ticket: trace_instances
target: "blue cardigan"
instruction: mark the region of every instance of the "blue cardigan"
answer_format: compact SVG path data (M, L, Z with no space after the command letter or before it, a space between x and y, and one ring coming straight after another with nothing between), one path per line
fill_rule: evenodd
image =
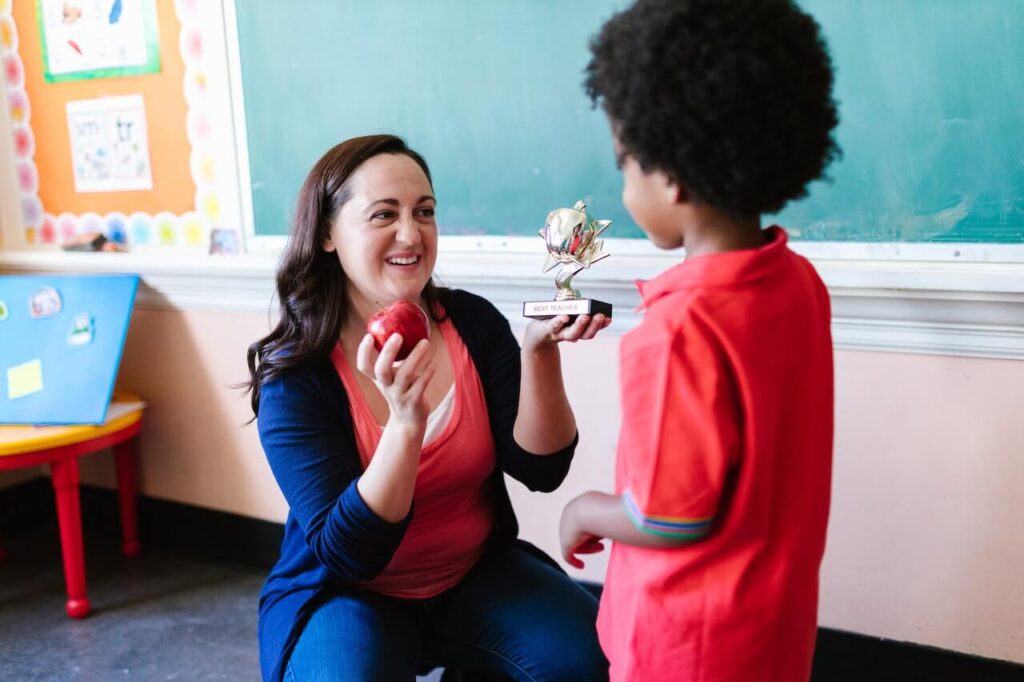
M265 383L261 388L258 416L259 437L273 473L290 507L280 555L262 590L259 611L260 664L265 680L281 680L284 665L308 615L316 608L318 598L333 585L372 579L386 567L403 539L414 509L399 523L386 522L368 508L355 485L362 471L347 394L328 356ZM492 479L497 511L490 544L514 542L519 529L501 473L506 473L533 490L550 491L558 487L567 473L578 439L556 454L538 457L520 448L511 434L518 410L520 378L520 349L507 321L488 301L462 290L442 290L442 304L469 352L482 383L488 414L497 454L497 466Z

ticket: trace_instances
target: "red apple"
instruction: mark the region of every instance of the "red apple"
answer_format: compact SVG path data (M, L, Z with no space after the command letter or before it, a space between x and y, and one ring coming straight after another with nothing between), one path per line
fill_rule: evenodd
M379 352L391 335L396 333L402 336L402 345L395 360L403 360L409 355L420 340L429 339L430 329L430 321L425 311L418 305L409 301L400 299L385 307L371 317L368 322L367 331L373 336L376 348Z

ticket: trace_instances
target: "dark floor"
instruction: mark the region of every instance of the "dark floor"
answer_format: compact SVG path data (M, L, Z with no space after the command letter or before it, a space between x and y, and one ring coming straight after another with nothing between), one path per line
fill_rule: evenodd
M94 611L86 620L71 620L64 613L65 591L56 523L48 523L5 541L7 559L0 564L0 682L52 680L84 682L182 680L259 680L256 634L257 599L266 569L195 557L205 555L147 547L137 559L122 559L115 534L95 530L87 532L86 543L89 597ZM819 634L812 682L962 682L1024 682L1024 666L998 662L824 629ZM438 682L439 670L420 682Z
M7 559L0 566L0 680L79 680L90 682L116 680L257 680L256 602L263 575L253 569L206 563L156 550L145 551L135 559L122 559L115 543L107 538L86 537L88 594L94 611L84 620L71 620L64 613L65 593L57 528L48 526L6 541Z
M136 559L122 559L116 539L86 535L87 584L93 612L84 620L69 619L64 612L65 594L58 533L56 525L32 530L28 534L3 541L8 558L0 564L0 682L69 681L88 682L182 680L259 680L256 628L257 599L266 570L195 559L174 551L146 549ZM442 671L436 671L421 682L436 682Z

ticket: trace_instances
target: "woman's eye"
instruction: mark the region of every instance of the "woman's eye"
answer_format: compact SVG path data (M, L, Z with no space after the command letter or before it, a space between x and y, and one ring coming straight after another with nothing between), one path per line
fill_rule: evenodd
M374 220L383 220L390 219L394 217L394 213L390 211L382 211L373 215L371 219Z
M435 213L434 208L430 207L424 207L419 210L419 215L423 217L430 218L434 217Z

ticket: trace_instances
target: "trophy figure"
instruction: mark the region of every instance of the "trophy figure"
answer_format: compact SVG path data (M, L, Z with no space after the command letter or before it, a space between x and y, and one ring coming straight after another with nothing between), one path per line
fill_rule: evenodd
M589 220L584 201L577 201L573 207L552 210L548 215L544 226L539 233L544 239L549 252L542 271L547 272L557 266L562 266L555 279L556 292L554 300L524 302L524 316L537 319L545 319L564 314L573 319L582 314L594 315L601 313L610 318L612 314L612 304L582 297L579 291L572 287L572 280L577 273L611 254L603 252L603 240L596 239L611 225L611 220Z

